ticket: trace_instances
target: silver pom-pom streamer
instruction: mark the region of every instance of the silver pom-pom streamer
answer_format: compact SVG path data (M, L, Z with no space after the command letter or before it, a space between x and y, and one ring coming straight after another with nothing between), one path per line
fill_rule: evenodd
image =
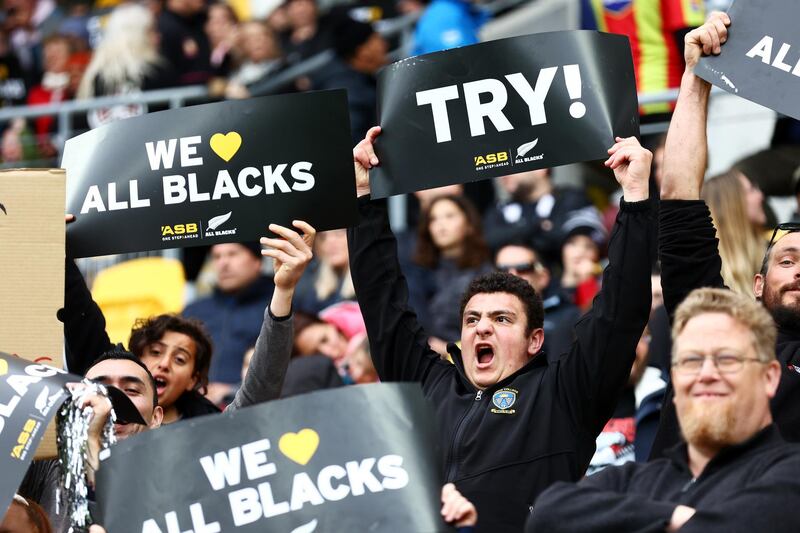
M57 504L59 508L64 504L70 526L69 533L84 533L92 523L88 499L89 489L87 477L91 468L87 456L89 450L88 433L94 409L90 406L80 408L87 397L96 394L110 401L107 389L101 384L84 379L81 387L72 388L72 395L60 409L57 421L57 443L61 468L61 481L58 493ZM102 433L100 452L116 442L114 427L116 416L112 407Z

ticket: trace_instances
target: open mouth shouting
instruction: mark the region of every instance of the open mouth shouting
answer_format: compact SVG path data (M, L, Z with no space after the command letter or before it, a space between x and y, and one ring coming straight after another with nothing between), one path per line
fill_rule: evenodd
M494 349L492 345L487 343L478 343L475 348L475 352L477 361L477 368L480 370L485 369L490 367L494 359L495 355Z
M156 385L156 389L159 399L161 399L168 385L168 381L162 376L154 376L154 380Z

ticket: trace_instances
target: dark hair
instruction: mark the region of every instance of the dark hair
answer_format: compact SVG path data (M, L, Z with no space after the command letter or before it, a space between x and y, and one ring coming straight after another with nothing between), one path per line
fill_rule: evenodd
M17 504L23 509L29 521L34 525L35 529L32 533L52 533L53 531L49 518L41 506L36 502L31 499L17 495L12 499L11 504ZM20 499L24 500L24 504L21 500Z
M526 334L530 335L533 330L543 327L544 315L543 305L541 297L527 281L512 274L503 272L492 272L474 279L470 284L462 297L459 315L462 321L465 308L470 299L477 294L492 293L508 293L517 297L522 303L525 310L527 321Z
M489 256L488 248L483 237L480 217L477 210L471 202L464 197L456 195L444 195L434 198L423 212L418 227L418 240L414 259L415 263L428 268L435 268L440 260L440 252L434 243L429 229L433 207L439 202L446 200L455 204L464 215L470 229L465 236L464 241L463 252L457 260L457 267L462 268L474 268L485 262Z
M157 390L154 378L149 370L139 358L138 356L124 349L121 344L117 344L115 347L105 352L97 359L92 363L91 368L104 361L109 360L125 360L133 362L143 369L148 377L151 388L153 392L153 409L158 405L158 401Z
M203 394L208 384L208 376L213 349L212 341L203 324L199 320L186 318L172 314L163 314L143 319L137 319L132 329L128 344L130 349L136 356L141 357L146 347L153 343L159 341L167 331L188 335L195 342L196 354L192 376L197 378L194 390Z
M293 341L297 339L303 330L313 325L325 323L315 315L301 311L293 311L293 324L294 334ZM292 350L291 357L296 357L301 355L297 347L296 342L293 342Z

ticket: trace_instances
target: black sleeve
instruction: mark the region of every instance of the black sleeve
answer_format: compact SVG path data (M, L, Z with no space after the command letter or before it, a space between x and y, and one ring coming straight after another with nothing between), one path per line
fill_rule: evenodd
M651 244L654 238L655 222L651 200L632 203L623 202L610 238L608 258L609 262L603 273L602 286L590 309L575 325L576 340L568 353L558 359L558 391L561 402L567 406L572 419L585 438L580 440L592 443L591 450L584 450L590 457L594 450L594 440L612 414L622 390L628 381L636 347L648 320L651 298Z
M703 200L662 200L659 215L659 257L661 264L664 303L670 317L674 316L675 309L692 290L702 287L724 287L721 272L721 261L718 250L718 241L708 208Z
M708 208L703 200L661 200L659 217L659 255L662 273L661 280L664 299L664 304L671 321L677 307L692 290L703 287L724 287L721 272L721 261L718 251L718 241ZM673 401L674 391L669 382L662 407L660 423L651 451L650 459L661 457L664 451L680 441L680 430Z
M729 495L722 502L709 507L698 507L694 516L678 531L682 533L704 533L710 531L723 531L727 533L765 532L776 533L794 533L800 530L800 513L795 512L800 492L800 457L796 456L792 459L777 461L763 474L757 479Z
M65 298L64 307L59 314L59 318L64 324L64 332L66 343L66 360L69 371L75 374L83 375L97 358L113 346L106 332L106 322L101 310L93 299L82 275L73 259L67 258L65 270Z
M672 503L654 501L634 493L628 494L629 481L638 465L631 463L622 467L610 467L577 483L557 482L539 496L533 508L532 514L526 524L525 533L620 532L663 532L670 520L676 506Z
M369 201L369 197L361 197L359 201L361 220L359 225L348 230L350 270L360 308L366 325L372 359L379 376L384 381L418 381L424 383L435 375L455 370L451 365L440 360L439 356L428 347L427 340L428 336L420 326L414 313L408 306L408 288L398 262L396 240L389 226L386 201Z

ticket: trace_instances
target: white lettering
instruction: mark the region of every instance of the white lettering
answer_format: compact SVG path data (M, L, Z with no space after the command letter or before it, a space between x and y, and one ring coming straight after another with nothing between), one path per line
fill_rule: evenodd
M80 212L82 214L88 213L90 209L95 208L98 212L102 212L106 211L98 185L91 185L89 188Z
M223 194L226 194L232 198L239 198L239 194L231 177L227 170L221 170L218 175L214 190L212 196L212 200L217 200L221 198Z
M227 486L234 486L240 484L241 456L241 449L238 447L229 449L227 453L223 451L215 453L213 457L207 456L200 458L200 463L213 489L219 491Z
M197 178L196 173L189 173L187 177L188 177L189 189L189 202L195 202L208 201L210 197L209 193L199 193L197 189Z
M375 463L375 458L365 458L361 462L351 461L346 463L345 467L347 471L353 497L365 494L365 487L372 493L383 491L383 487L376 477L372 474L371 470Z
M129 182L130 196L130 202L131 208L150 207L150 200L146 198L142 199L139 198L138 186L138 182L135 178Z
M145 145L151 170L159 170L162 166L166 169L172 169L177 139L169 139L168 142L161 140L154 143L148 141Z
M502 111L507 102L507 90L501 81L491 78L463 84L464 96L471 133L473 137L485 134L484 119L488 117L498 132L512 130L512 126ZM481 103L481 94L489 93L493 97L485 103Z
M264 175L264 179L266 194L273 194L275 185L277 185L281 192L290 192L291 190L282 175L283 172L288 165L283 163L276 166L274 170L271 165L263 166Z
M325 502L307 473L302 472L295 475L293 481L291 499L291 510L296 511L301 509L305 503L310 503L313 505L320 505Z
M201 136L192 136L190 137L180 138L180 145L181 165L182 167L199 166L203 164L203 160L201 156L191 157L197 154L197 149L196 145L201 142Z
M266 482L259 484L258 489L262 504L264 516L268 518L282 514L288 513L290 509L289 503L285 501L275 503L270 483L269 482Z
M762 58L762 62L766 64L770 64L770 59L772 51L773 38L769 36L764 36L751 50L746 53L746 56L751 58L760 57Z
M297 181L292 185L292 189L299 192L310 190L315 185L315 177L309 172L312 167L312 163L308 162L298 162L291 166L291 176Z
M108 183L108 189L109 211L123 210L128 208L128 203L124 201L117 201L116 194L116 183Z
M340 480L347 475L346 470L340 466L336 465L332 465L323 468L318 475L318 487L320 492L325 499L329 501L339 501L346 497L350 492L350 488L345 484L341 484L337 487L333 488L332 483L332 479Z
M270 443L268 439L263 439L246 444L241 447L244 464L248 479L252 480L274 474L276 470L274 463L269 463L264 452L270 448Z
M557 67L548 67L541 70L537 78L535 89L532 89L526 78L520 73L509 74L506 78L512 86L529 107L531 125L545 124L547 121L544 103L554 78L557 71Z
M239 526L249 524L256 521L262 517L262 509L259 500L259 492L254 488L245 488L232 492L228 495L233 521L235 526Z
M382 484L383 488L390 490L396 490L401 489L408 485L409 479L408 473L402 468L403 458L398 455L388 455L379 459L377 465L377 469L380 474L384 476Z
M237 183L239 188L245 196L252 197L256 196L262 192L264 188L259 185L250 186L247 182L248 178L254 178L260 176L258 169L251 167L246 167L240 171L237 177Z
M164 200L164 204L167 205L183 203L187 199L186 182L185 178L181 175L170 175L162 177Z
M446 102L452 100L459 98L458 89L456 85L453 85L445 87L417 92L416 98L417 106L430 105L432 113L437 143L448 142L452 140Z

